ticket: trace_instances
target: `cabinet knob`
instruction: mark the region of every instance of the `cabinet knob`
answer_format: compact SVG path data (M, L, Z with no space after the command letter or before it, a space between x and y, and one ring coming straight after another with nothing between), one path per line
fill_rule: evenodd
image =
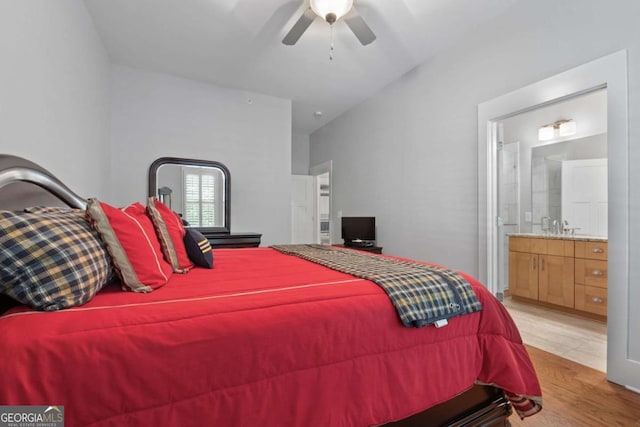
M604 302L603 298L597 297L592 297L592 302L599 304L603 303Z
M601 270L596 269L592 270L592 275L595 276L603 276L604 274L605 273Z
M599 247L594 247L592 250L593 253L604 253L604 249Z

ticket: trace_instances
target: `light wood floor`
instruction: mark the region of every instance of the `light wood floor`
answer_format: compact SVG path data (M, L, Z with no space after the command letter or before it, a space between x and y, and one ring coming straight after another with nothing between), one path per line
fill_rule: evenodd
M535 306L514 301L507 297L503 302L518 327L524 343L601 371L606 373L607 331L607 327L604 323Z
M579 427L640 426L640 395L607 381L604 373L527 345L528 351L536 369L541 384L543 396L543 408L541 412L524 420L520 420L515 414L509 418L513 426L538 427Z

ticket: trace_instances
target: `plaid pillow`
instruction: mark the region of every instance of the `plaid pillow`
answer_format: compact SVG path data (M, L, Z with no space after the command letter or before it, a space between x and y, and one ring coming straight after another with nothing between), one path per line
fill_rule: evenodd
M90 300L110 280L113 268L109 256L98 235L90 227L82 210L59 208L34 208L24 213L5 211L0 211L0 293L8 296L24 304L40 310L52 311L84 304Z
M67 207L38 206L34 206L36 207L25 208L24 212L40 214L64 214L83 213L83 210Z

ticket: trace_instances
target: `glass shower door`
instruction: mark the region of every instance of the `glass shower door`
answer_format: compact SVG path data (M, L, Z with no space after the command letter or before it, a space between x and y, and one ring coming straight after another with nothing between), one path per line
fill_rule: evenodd
M508 288L508 280L509 276L508 267L509 254L508 249L508 233L520 233L520 190L519 141L506 144L500 144L498 148L497 176L498 192L498 207L499 217L497 218L498 226L498 296L504 295L504 290Z

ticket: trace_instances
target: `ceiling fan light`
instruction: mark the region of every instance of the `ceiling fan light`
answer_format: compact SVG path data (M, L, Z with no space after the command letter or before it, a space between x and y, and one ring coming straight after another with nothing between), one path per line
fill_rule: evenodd
M331 14L335 15L335 20L339 19L350 11L353 6L353 0L310 0L310 6L313 11L319 16L327 21L327 16Z

